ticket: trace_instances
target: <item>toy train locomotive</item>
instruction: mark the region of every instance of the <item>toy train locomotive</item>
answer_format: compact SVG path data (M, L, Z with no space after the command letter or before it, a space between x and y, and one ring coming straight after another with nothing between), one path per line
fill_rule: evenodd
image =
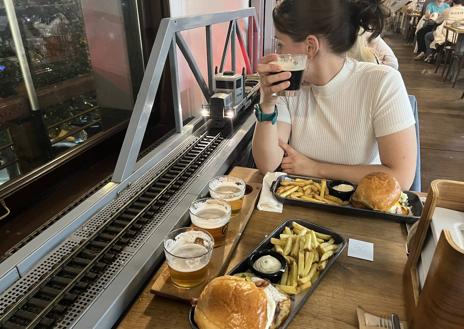
M218 73L216 68L213 85L214 93L210 98L209 104L203 107L202 115L209 118L210 120L220 122L226 119L234 120L241 112L249 108L256 100L259 94L259 77L256 75L245 75L244 69L240 75L234 72L228 71Z

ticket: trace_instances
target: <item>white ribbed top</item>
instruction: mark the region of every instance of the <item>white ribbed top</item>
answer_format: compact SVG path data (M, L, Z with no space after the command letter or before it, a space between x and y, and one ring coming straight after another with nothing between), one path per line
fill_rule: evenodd
M414 118L404 83L399 72L387 66L368 63L363 63L347 59L341 71L327 84L323 86L303 86L299 95L294 97L280 97L278 104L278 121L291 124L292 128L289 144L298 151L312 159L325 162L350 165L365 164L380 164L380 159L376 138L398 132L415 124Z

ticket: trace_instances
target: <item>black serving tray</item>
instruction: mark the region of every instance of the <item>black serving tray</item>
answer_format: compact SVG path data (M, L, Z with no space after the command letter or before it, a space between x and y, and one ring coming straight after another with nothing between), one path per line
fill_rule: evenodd
M295 316L318 286L321 281L345 248L347 244L347 242L345 238L329 229L303 220L296 219L292 220L288 220L282 224L277 228L263 241L240 263L227 274L232 275L249 271L248 258L254 253L261 250L270 249L274 248L270 242L271 238L278 238L287 226L291 228L292 222L295 222L307 228L325 234L331 235L336 243L339 247L334 255L329 260L324 270L320 274L317 280L313 283L311 287L303 292L294 296L290 295L292 302L291 310L287 319L279 329L283 329L287 328ZM195 307L192 307L189 313L189 319L192 329L199 329L194 320L194 315Z
M418 195L413 192L405 191L404 192L408 197L408 202L411 207L412 215L407 216L399 214L393 214L375 210L358 208L353 207L350 205L343 206L333 205L293 199L285 198L280 197L276 192L282 180L284 180L288 178L293 179L299 178L304 179L310 179L317 182L321 182L322 179L304 176L290 175L282 175L271 185L271 191L276 199L282 203L287 204L306 207L310 207L337 212L343 214L360 215L385 219L392 220L402 223L412 224L419 220L423 210L423 205ZM332 180L327 179L327 183Z

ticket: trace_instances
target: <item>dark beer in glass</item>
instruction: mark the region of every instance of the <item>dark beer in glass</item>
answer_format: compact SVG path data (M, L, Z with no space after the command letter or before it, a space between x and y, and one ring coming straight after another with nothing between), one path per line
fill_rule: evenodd
M285 90L277 94L283 96L296 96L300 90L303 74L306 67L307 55L305 54L278 54L278 60L270 63L275 64L280 66L282 72L290 72L291 76L289 80L290 86Z

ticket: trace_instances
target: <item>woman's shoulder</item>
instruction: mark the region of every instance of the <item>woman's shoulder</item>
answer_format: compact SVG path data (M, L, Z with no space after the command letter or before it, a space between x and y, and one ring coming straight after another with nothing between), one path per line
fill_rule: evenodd
M354 66L354 72L359 75L360 75L362 79L371 77L373 78L382 80L390 78L393 79L401 79L401 76L399 72L390 66L372 63L355 61Z

